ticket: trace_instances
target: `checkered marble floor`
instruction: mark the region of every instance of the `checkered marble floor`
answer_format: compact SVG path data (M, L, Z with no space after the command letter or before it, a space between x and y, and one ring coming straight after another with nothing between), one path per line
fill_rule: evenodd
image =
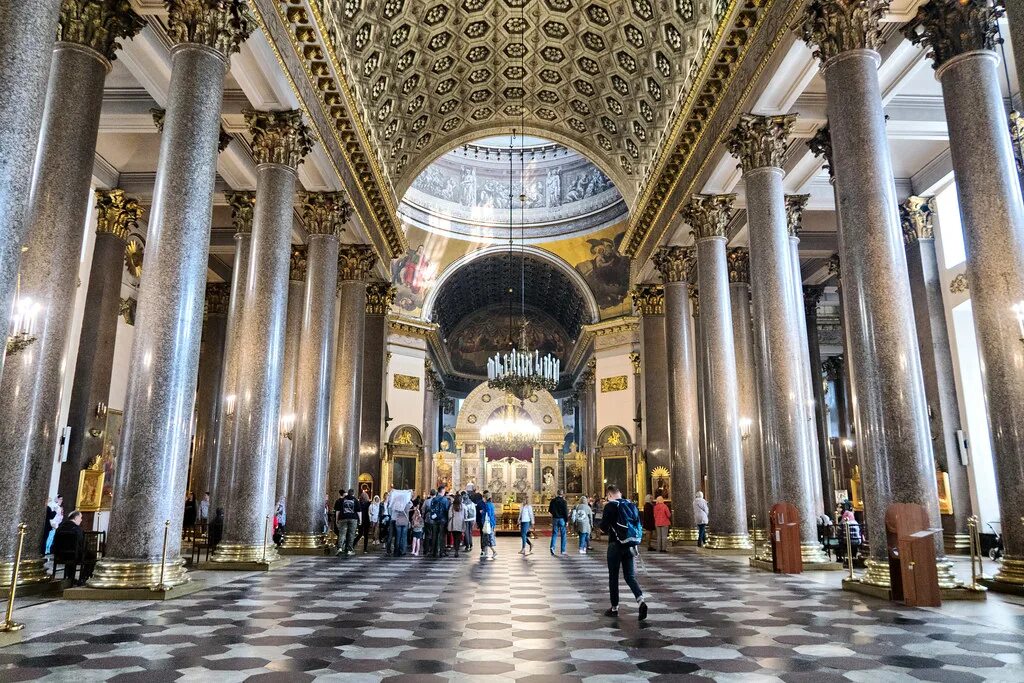
M518 540L500 539L498 561L481 562L475 552L458 559L387 558L374 554L343 558L298 558L279 572L245 575L226 584L178 600L110 609L110 603L95 603L96 619L0 649L0 681L42 680L55 681L261 681L544 680L629 681L640 680L845 681L1024 681L1024 616L1011 625L955 617L938 610L910 609L853 595L809 581L751 571L733 560L703 557L687 551L665 555L645 554L639 579L650 598L651 618L640 625L625 585L621 617L606 619L607 584L603 544L590 556L551 557L543 540L532 557L517 556Z

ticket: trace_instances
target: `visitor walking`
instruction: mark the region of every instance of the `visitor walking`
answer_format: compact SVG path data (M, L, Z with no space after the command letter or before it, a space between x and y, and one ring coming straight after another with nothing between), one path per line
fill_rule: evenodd
M467 491L462 498L463 520L463 549L467 552L472 551L472 537L477 513L476 511L477 507Z
M346 554L350 556L355 554L355 543L359 518L358 503L355 497L353 488L347 491L343 489L338 491L341 495L334 505L336 525L338 532L338 538L337 555Z
M388 501L386 511L390 519L388 534L389 538L394 537L393 546L393 556L398 557L404 556L407 551L408 530L410 521L412 490L398 490L390 492L386 499Z
M525 555L532 554L533 550L533 544L529 537L530 528L535 522L534 510L528 494L520 510L519 520L522 544L519 554ZM527 546L529 546L529 552L527 552Z
M389 499L390 492L384 495L383 499L378 505L378 512L379 522L377 542L385 544L385 556L391 556L396 548L396 539L394 538L393 515Z
M609 581L609 592L611 607L605 612L606 616L617 616L619 601L619 574L621 569L623 578L633 594L639 606L639 620L645 620L649 611L646 600L635 576L635 560L637 549L642 537L640 514L634 503L621 497L621 493L616 485L608 485L606 489L606 497L608 501L604 507L602 518L602 530L608 535L608 545L607 558Z
M372 499L369 511L370 531L373 538L372 544L376 546L380 544L381 533L380 524L380 516L381 500L379 495L374 495Z
M437 557L446 556L445 546L449 507L449 501L445 493L445 488L443 484L430 502L426 515L431 527L432 539L430 557Z
M695 523L698 529L697 547L703 547L706 542L706 532L709 519L709 506L702 492L698 491L694 500L693 505Z
M462 541L464 513L462 505L462 498L457 495L452 498L451 507L447 528L452 537L452 548L456 559L459 555L459 551L462 545Z
M656 528L654 514L654 504L652 495L646 494L642 512L642 526L647 543L646 544L649 551L654 551Z
M573 521L576 525L579 541L579 554L586 554L589 550L589 544L593 523L593 511L589 504L586 496L581 496L577 504L572 513Z
M412 528L412 555L416 557L420 555L424 532L424 522L422 512L420 506L414 505L410 511L410 521Z
M486 559L486 551L488 548L492 551L491 560L496 560L496 540L495 533L496 519L495 510L490 492L485 491L483 503L478 508L481 512L482 520L480 542L481 549L480 558L482 560Z
M658 552L668 552L667 547L668 534L671 522L671 512L669 507L665 502L663 496L658 496L654 506L653 513L656 530L656 543Z
M560 537L560 555L566 555L566 548L567 540L566 535L568 516L568 507L563 494L563 490L558 490L555 498L552 499L549 504L549 510L552 520L552 534L550 546L550 552L553 557L555 553L556 537Z

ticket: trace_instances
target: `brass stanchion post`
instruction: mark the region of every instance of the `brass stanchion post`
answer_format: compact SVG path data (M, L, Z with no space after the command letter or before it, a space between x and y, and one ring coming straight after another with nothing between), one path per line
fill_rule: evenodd
M165 526L163 538L163 543L161 559L160 576L159 583L150 589L154 591L164 591L169 590L170 587L165 585L166 556L167 552L168 537L170 524L170 520L169 519L165 521Z
M20 568L24 539L27 529L27 523L20 523L18 527L19 540L12 575L4 622L0 626L0 632L13 632L23 630L24 624L13 621L14 604L18 577Z
M967 524L969 535L969 547L971 570L971 590L979 590L979 584L977 583L978 573L976 565L976 553L979 557L978 560L980 563L980 550L977 545L975 535L977 523L977 518L972 516L967 519Z
M270 515L266 515L265 520L265 525L263 539L263 548L262 563L267 563L266 552L267 554L267 537L270 519Z
M847 559L850 581L854 580L854 561L852 551L852 542L849 521L844 525L847 547Z
M757 514L750 514L750 531L753 548L753 556L755 559L759 557L756 531L757 527Z

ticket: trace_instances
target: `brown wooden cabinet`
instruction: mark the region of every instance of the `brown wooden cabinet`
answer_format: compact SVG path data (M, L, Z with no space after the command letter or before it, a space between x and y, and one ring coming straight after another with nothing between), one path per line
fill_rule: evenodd
M930 527L927 513L922 505L907 503L897 503L890 506L886 514L886 525L887 547L890 575L892 600L904 602L907 606L941 606L941 599L937 575L935 542L932 536L942 530Z
M802 560L800 538L800 524L799 515L794 505L785 502L781 502L774 505L770 511L770 540L772 549L773 569L774 573L795 574L802 573Z

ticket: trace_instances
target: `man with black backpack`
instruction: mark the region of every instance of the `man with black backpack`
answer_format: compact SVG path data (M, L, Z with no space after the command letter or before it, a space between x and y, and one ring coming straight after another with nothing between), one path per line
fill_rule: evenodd
M635 558L638 554L637 549L643 534L639 512L635 504L623 498L617 486L611 484L606 487L607 502L604 508L600 529L608 536L608 547L607 558L609 578L609 587L611 607L605 612L606 616L618 617L619 589L619 578L620 566L625 581L631 590L639 606L639 620L646 620L648 612L648 606L635 574Z
M445 488L443 485L437 489L437 495L432 498L425 516L433 531L433 541L430 552L430 557L438 557L446 555L445 547L446 543L448 516L450 502L445 494Z

